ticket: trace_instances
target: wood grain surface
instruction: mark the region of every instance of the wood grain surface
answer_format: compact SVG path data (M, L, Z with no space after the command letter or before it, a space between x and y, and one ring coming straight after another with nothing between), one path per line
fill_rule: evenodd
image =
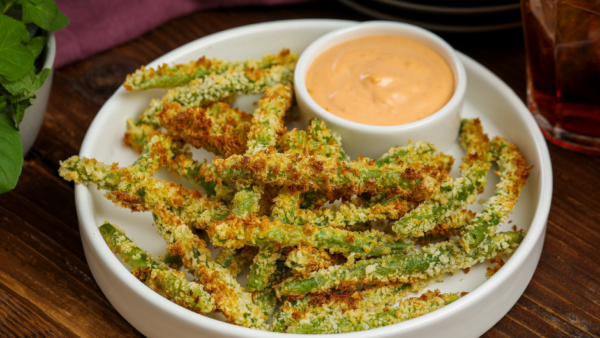
M265 8L245 8L198 12L172 21L134 40L88 59L57 70L43 127L31 152L27 155L20 182L15 190L0 196L0 337L134 337L142 335L117 313L99 289L86 263L80 239L72 185L64 181L57 174L58 162L78 153L86 131L101 106L123 82L127 73L188 42L230 28L267 21L304 18L334 18L360 20L369 20L336 2L316 2L311 4ZM486 333L484 337L600 337L600 169L600 158L572 152L550 145L554 176L554 193L545 244L538 268L525 293L507 315ZM472 57L498 75L524 100L525 94L524 48L521 29L495 33L455 35L443 35L456 49Z

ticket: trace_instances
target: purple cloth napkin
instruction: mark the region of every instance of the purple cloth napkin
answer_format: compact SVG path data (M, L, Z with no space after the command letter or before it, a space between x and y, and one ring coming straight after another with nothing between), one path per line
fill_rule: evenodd
M62 12L72 20L66 28L55 33L57 41L57 52L55 65L57 68L105 50L135 38L171 19L199 10L238 6L273 5L305 2L305 0L155 0L56 0L57 4Z

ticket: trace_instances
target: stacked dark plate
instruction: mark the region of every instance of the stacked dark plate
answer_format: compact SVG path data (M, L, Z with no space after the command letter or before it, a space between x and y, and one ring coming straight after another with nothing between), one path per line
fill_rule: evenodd
M441 32L483 32L515 28L521 26L520 11L520 5L518 0L338 0L343 4L371 17L378 19L404 22L417 25L430 30Z

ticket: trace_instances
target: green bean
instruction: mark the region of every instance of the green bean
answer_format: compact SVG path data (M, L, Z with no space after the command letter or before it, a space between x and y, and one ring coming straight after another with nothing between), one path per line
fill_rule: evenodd
M270 146L275 146L278 140L285 130L283 119L285 112L290 108L293 92L291 84L284 85L279 84L271 87L265 87L265 93L262 99L258 101L258 106L254 113L252 120L252 125L248 134L247 150L246 154L254 154Z
M154 219L160 233L168 244L167 251L176 255L184 255L183 261L186 268L198 278L214 299L217 309L222 312L229 322L242 326L260 329L267 329L266 317L262 314L262 310L254 304L251 294L245 292L228 270L222 267L211 258L211 253L206 247L206 243L195 235L185 223L161 205L157 207L153 213Z
M169 253L166 253L161 259L163 262L171 268L176 270L180 270L183 266L183 260L182 262L183 257L181 256L174 255Z
M397 308L389 309L379 312L369 312L359 309L343 311L339 309L322 307L307 312L298 320L289 326L285 332L289 333L304 334L329 334L361 331L393 324L415 318L431 312L451 303L461 297L456 294L441 294L436 290L438 292L429 292L420 297L415 297L402 301Z
M219 254L215 258L215 262L222 266L223 268L228 269L230 274L234 277L237 277L241 272L253 259L256 256L257 252L255 248L247 246L236 250L228 248L222 248Z
M269 288L253 293L253 300L255 305L260 308L265 318L270 318L274 312L276 307L277 301L274 290L272 288Z
M421 292L426 287L433 282L439 280L434 278L422 280L418 280L411 284L407 283L371 286L367 287L360 291L349 291L341 293L334 292L329 294L316 296L311 294L305 295L298 299L291 297L282 305L280 310L275 317L273 331L278 332L285 332L290 325L295 322L308 311L321 307L333 308L345 311L355 309L361 309L369 312L384 311L388 305L395 305L409 294Z
M247 135L250 130L252 115L230 108L229 104L221 102L216 102L204 108L182 108L178 102L165 102L163 110L156 115L171 136L182 140L196 148L202 148L219 156L227 157L233 154L242 154L246 152Z
M396 166L384 165L380 167L373 161L366 159L350 162L340 162L336 159L322 156L301 156L296 152L280 154L271 149L251 156L247 155L233 155L226 159L215 158L212 165L205 168L203 172L207 181L214 181L218 182L235 179L247 183L257 182L287 186L299 186L306 190L310 188L322 191L345 190L347 194L354 195L364 192L376 192L386 188L396 190L397 194L419 201L426 199L438 191L440 187L450 183L450 178L446 172L431 168L414 167L400 168Z
M189 84L171 89L160 99L153 99L150 104L149 108L140 116L138 123L143 123L155 128L160 127L160 122L156 114L164 109L164 102L177 102L184 108L195 108L200 107L210 102L216 102L228 97L234 93L257 94L263 92L266 87L274 86L280 84L290 83L293 79L293 73L296 62L280 65L276 65L268 69L253 68L235 69L231 69L221 74L210 74L200 79L192 80Z
M491 155L488 137L483 132L479 119L470 120L462 119L460 142L467 154L463 159L462 172L462 177L457 179L450 185L442 186L440 193L430 200L423 203L403 217L393 225L393 230L401 236L407 236L420 237L440 223L442 219L456 212L475 200L476 194L482 190L487 181L486 176L491 166Z
M454 158L452 156L441 153L439 154L435 154L436 150L432 144L418 141L414 143L410 140L408 145L400 147L396 146L389 149L387 153L383 155L380 159L375 162L379 165L388 164L397 164L400 162L409 165L426 164L448 172L450 171L454 162Z
M324 292L334 288L356 286L372 282L383 283L406 283L416 279L423 279L469 267L477 263L504 253L508 253L521 242L524 236L522 232L504 232L485 239L484 243L469 253L463 251L460 242L454 240L426 246L417 251L413 251L403 255L391 255L376 259L362 260L354 263L350 262L344 265L311 273L309 277L305 278L292 277L285 280L275 286L278 297L318 292Z
M353 254L357 257L366 257L408 252L414 245L410 242L394 241L393 237L376 231L357 233L340 229L310 225L308 224L303 226L284 224L277 220L270 221L265 217L249 217L242 219L231 217L215 223L207 230L214 245L236 248L246 245L269 246L279 245L285 247L303 245L329 249L330 252L338 252L346 255Z
M262 246L254 259L250 275L248 277L247 289L254 291L259 291L264 289L269 286L270 276L274 274L278 267L276 262L282 258L281 251L280 249L273 246Z
M121 255L122 260L132 266L134 275L157 293L181 306L198 313L206 313L211 312L214 308L214 300L204 289L202 285L187 280L182 272L172 270L166 265L150 256L126 236L123 230L112 224L105 222L99 229L101 234L111 249L117 254Z
M221 202L213 201L203 197L201 192L187 189L172 182L162 181L139 174L132 173L130 168L120 168L116 164L107 165L92 159L81 158L74 156L60 164L59 174L66 180L89 185L94 185L101 189L110 191L105 196L118 206L131 209L133 211L152 211L158 204L163 203L172 211L182 218L189 224L198 228L206 228L212 221L223 219L230 214L229 208Z
M495 194L484 205L482 211L475 216L466 226L466 231L462 237L463 244L465 251L470 251L474 249L487 238L494 235L499 224L506 220L516 203L522 188L524 186L529 175L529 168L527 168L525 159L516 146L499 137L495 137L491 143L492 154L499 168L500 181L496 187Z
M271 277L282 267L277 264L283 257L279 246L262 246L254 259L250 274L248 277L247 288L250 290L262 290L270 286L273 281ZM284 188L275 199L275 202L272 213L273 218L279 220L283 223L288 223L288 217L298 208L301 198L301 193L297 191L292 193Z
M252 186L248 188L242 188L238 190L234 197L233 202L233 206L232 211L234 216L240 218L246 217L250 215L250 213L257 214L260 207L259 203L262 191L260 187L256 186Z
M154 88L169 88L184 85L195 79L204 77L210 74L220 74L232 70L243 70L247 68L254 69L267 69L277 65L292 63L296 62L298 58L297 54L290 53L288 49L282 49L278 55L270 54L266 54L260 59L250 59L243 62L231 62L227 60L209 59L202 57L196 61L192 61L187 64L177 64L171 67L166 64L159 66L158 69L147 68L143 66L134 73L127 76L124 86L128 91L136 91Z
M307 128L307 133L310 137L309 147L313 149L315 155L322 155L326 157L333 157L339 159L339 161L345 161L349 162L350 160L342 147L341 137L327 128L325 122L317 119L312 119Z
M312 297L303 297L299 298L293 299L288 298L275 316L273 321L273 325L271 331L284 333L289 326L289 325L295 321L294 314L297 313L302 313L307 310L310 306L313 299Z
M427 232L423 238L427 239L436 236L445 236L450 235L457 236L461 236L465 231L466 226L476 215L475 213L467 209L463 209L458 212L452 214L443 219L437 226Z
M171 137L155 129L144 124L135 124L132 119L128 119L127 124L128 130L125 136L125 143L131 146L136 150L140 152L148 152L157 156L157 160L171 172L174 176L186 178L203 189L210 196L216 196L218 190L216 182L207 182L201 173L203 168L207 166L206 163L194 161L191 157L190 153L185 152L180 144L173 141ZM230 201L235 190L230 186L223 183L220 187L222 191L218 199L226 201Z
M321 250L307 246L300 246L293 249L286 255L285 265L290 268L294 275L307 276L310 272L322 269L326 269L333 265L336 263L334 259L326 250L322 249Z
M292 219L289 223L301 225L306 224L311 224L321 226L331 226L341 228L365 223L371 221L386 219L398 219L417 206L417 203L395 197L388 200L370 207L359 207L351 203L344 203L340 205L337 211L326 208L313 211L308 209L299 209L293 214Z

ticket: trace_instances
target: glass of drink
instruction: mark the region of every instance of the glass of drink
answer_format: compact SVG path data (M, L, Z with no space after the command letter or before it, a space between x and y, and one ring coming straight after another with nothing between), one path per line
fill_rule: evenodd
M600 154L600 0L522 0L521 4L527 56L527 99L529 108L533 113L548 141L563 147L589 153Z

